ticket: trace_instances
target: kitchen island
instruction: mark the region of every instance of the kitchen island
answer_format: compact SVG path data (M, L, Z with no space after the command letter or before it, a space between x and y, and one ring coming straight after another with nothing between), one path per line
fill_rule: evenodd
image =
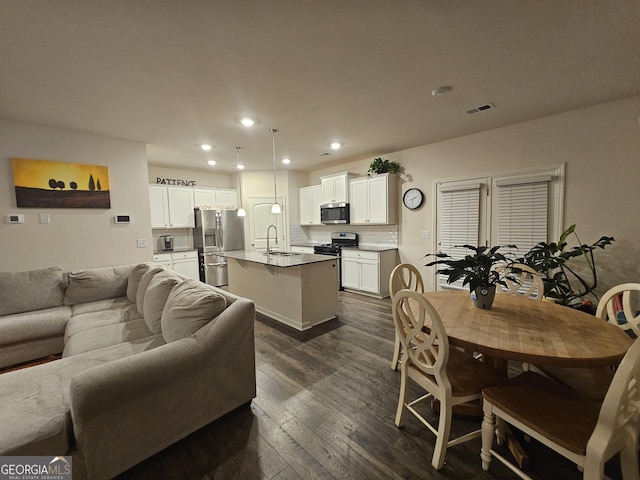
M306 254L284 254L277 252L268 255L264 252L242 251L228 251L219 254L228 259L228 289L231 293L254 300L257 311L296 329L302 331L336 317L338 299L338 258L324 255Z

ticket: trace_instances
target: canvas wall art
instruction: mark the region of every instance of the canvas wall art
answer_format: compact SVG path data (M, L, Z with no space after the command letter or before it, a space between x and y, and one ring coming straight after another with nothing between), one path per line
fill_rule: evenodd
M13 163L14 182L17 207L56 208L95 208L106 209L110 208L110 200L108 167L102 166L30 159L14 158Z

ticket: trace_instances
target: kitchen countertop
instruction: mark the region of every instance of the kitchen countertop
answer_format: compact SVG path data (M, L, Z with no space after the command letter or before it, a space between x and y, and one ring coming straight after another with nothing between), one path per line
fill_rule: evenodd
M227 258L246 261L260 264L277 266L285 268L329 261L335 261L338 257L323 255L297 253L289 256L271 255L267 255L263 252L246 251L242 250L221 252L217 255Z
M379 252L391 250L397 250L397 247L393 246L374 246L360 245L356 247L342 247L343 249L348 250L355 250L366 251Z
M183 249L176 249L169 251L164 251L162 250L153 252L154 255L162 254L179 253L197 251L197 249L190 248L187 248Z

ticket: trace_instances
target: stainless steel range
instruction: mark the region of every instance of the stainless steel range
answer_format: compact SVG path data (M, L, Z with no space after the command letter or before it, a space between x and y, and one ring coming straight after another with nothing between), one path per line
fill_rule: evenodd
M337 256L335 257L341 257L341 249L344 247L357 247L359 243L357 233L347 232L335 232L331 234L331 244L323 244L314 246L314 254ZM342 279L341 260L338 261L339 269L339 290L343 290Z

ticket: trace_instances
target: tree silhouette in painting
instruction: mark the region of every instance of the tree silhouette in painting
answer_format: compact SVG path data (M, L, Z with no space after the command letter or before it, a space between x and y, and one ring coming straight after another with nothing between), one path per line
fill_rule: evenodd
M96 188L94 179L91 173L90 175L88 187L90 191L95 191Z
M53 179L49 179L48 184L51 189L55 190L58 186L58 182L55 179L51 178Z
M77 183L73 181L71 183L70 181L69 187L73 190L75 191L77 188Z
M62 181L58 181L57 183L57 187L61 189L59 190L63 190L65 187L66 186L64 182Z
M99 178L97 181L97 190L100 191L101 191L101 186Z

